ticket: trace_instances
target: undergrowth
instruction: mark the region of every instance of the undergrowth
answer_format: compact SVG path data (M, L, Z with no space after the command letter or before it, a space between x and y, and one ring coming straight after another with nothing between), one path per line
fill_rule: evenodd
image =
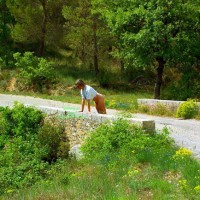
M130 125L127 121L120 119L114 122L102 124L94 131L89 134L82 147L83 159L78 161L71 159L60 159L51 165L46 177L38 181L29 188L20 190L13 194L3 195L4 199L86 199L141 199L172 199L176 200L191 199L197 200L200 196L200 166L199 162L192 158L192 152L185 148L178 148L169 136L169 132L166 128L158 133L147 133L140 128L134 125Z

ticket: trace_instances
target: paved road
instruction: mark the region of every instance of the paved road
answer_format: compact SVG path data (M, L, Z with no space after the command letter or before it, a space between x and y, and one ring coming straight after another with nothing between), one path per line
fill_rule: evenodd
M137 118L150 119L155 120L156 128L157 130L161 130L165 127L167 127L171 132L171 136L179 146L185 147L191 150L196 158L200 159L200 121L191 119L192 120L181 120L172 118L152 116L143 114L133 114L133 117ZM24 105L29 105L39 107L42 109L51 109L53 113L54 112L65 109L70 110L78 111L80 109L80 105L68 103L59 102L59 101L48 100L37 98L25 96L9 95L0 94L0 106L12 106L15 100L16 101L26 104ZM118 111L110 109L106 111L111 115L116 115ZM91 111L92 113L96 113L96 111L94 107L92 107Z

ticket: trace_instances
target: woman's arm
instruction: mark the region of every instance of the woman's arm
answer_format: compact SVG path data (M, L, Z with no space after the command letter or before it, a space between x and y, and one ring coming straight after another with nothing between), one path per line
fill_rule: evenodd
M88 99L88 112L90 112L90 99Z
M85 103L85 99L82 99L81 106L81 111L79 112L83 112L84 110Z

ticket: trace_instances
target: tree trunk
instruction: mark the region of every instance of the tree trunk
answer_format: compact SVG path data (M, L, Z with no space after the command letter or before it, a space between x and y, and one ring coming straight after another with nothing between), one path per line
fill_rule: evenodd
M39 52L39 56L42 57L44 55L45 45L46 32L47 16L46 4L46 0L41 0L40 3L41 1L43 11L43 15L42 26L42 34L40 40Z
M1 10L3 19L3 24L1 28L2 28L2 35L3 37L2 44L4 51L5 55L4 53L5 57L3 58L6 60L4 60L7 67L9 65L8 60L8 42L7 44L8 40L8 37L6 28L7 26L7 21L6 21L8 10L7 11L6 1L5 1L1 4L3 4L2 7L2 12Z
M162 82L163 71L165 63L164 59L162 57L158 57L160 58L157 58L158 65L157 70L157 74L155 87L154 92L154 98L156 99L160 99L160 93Z
M93 38L94 42L93 40L94 44L94 63L95 75L97 78L98 73L99 75L99 71L98 56L98 52L97 37L96 33L97 27L96 19L94 16L93 21Z
M124 63L121 59L120 61L120 81L122 81L122 79L124 72L125 67L124 69Z

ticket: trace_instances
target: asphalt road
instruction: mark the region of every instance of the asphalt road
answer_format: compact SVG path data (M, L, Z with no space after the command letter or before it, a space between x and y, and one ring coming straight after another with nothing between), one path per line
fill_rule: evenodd
M157 130L161 130L165 127L167 127L170 131L171 132L170 136L175 140L176 144L182 147L185 147L189 149L193 152L194 157L200 159L200 120L196 120L192 119L188 120L175 119L173 118L153 116L142 114L133 114L134 119L135 118L139 118L155 120L156 128ZM56 112L63 109L68 110L78 111L80 109L80 105L70 103L66 103L57 101L43 99L25 96L9 95L0 94L0 106L12 106L15 100L16 101L17 101L27 105L35 106L41 109L46 110L44 109L52 110L52 112ZM110 115L115 115L119 112L118 111L110 109L108 109L107 112ZM91 111L92 113L96 113L96 111L94 107L92 107Z

